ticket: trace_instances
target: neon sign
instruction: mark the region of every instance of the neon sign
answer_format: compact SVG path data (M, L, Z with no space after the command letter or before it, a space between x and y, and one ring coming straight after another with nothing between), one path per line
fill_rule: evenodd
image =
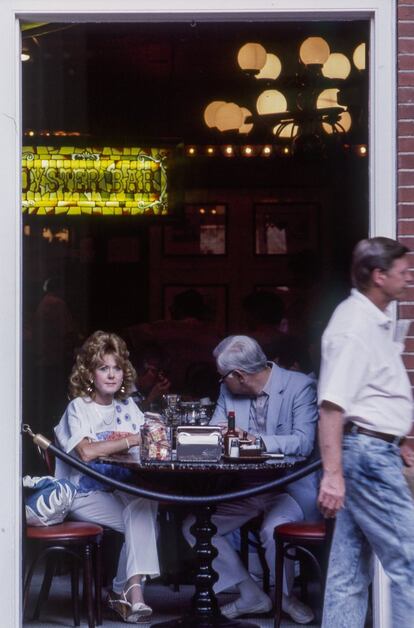
M117 148L109 147L97 148L61 147L39 146L35 147L25 146L23 150L22 167L22 213L42 215L128 215L152 214L161 215L167 214L167 149L131 147Z

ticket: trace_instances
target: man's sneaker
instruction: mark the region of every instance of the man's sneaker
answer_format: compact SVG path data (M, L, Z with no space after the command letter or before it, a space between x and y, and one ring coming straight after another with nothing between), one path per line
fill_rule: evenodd
M311 622L314 618L314 614L312 610L294 596L287 596L283 593L282 600L282 610L287 614L297 623L302 624L306 624Z
M272 602L267 595L263 594L262 598L247 605L243 604L240 597L235 602L231 602L221 607L220 610L223 615L229 619L233 619L245 615L253 615L267 613L272 609ZM239 606L236 605L238 601Z

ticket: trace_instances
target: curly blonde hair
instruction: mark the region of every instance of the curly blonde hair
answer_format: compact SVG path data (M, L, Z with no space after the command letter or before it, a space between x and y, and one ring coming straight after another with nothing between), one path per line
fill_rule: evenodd
M96 331L85 341L78 354L69 379L69 397L72 399L76 397L89 397L94 398L93 383L93 376L94 372L103 362L106 355L111 354L114 358L117 365L123 370L123 386L113 395L117 399L126 399L133 390L136 377L136 373L129 359L129 353L125 342L120 337L113 333L101 331Z

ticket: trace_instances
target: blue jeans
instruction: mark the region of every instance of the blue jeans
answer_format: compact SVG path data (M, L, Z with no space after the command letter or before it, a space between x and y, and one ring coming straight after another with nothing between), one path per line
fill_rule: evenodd
M393 628L412 628L414 624L414 507L412 497L402 473L402 460L397 445L361 434L349 434L344 436L343 459L346 493L345 506L338 514L331 551L325 595L322 628L363 628L367 609L368 589L373 573L373 553L377 556L391 580L392 624Z

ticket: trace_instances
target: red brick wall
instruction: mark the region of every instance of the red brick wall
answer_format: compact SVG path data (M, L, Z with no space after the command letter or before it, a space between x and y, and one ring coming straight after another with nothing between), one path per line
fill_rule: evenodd
M398 0L397 30L398 40L397 44L398 54L398 95L397 99L398 111L397 140L398 164L398 198L397 231L399 240L414 250L414 0ZM414 386L414 325L412 323L406 345L405 363ZM400 305L399 316L403 318L414 319L414 279L413 286L410 290L406 300ZM413 270L414 268L414 252L413 254Z

